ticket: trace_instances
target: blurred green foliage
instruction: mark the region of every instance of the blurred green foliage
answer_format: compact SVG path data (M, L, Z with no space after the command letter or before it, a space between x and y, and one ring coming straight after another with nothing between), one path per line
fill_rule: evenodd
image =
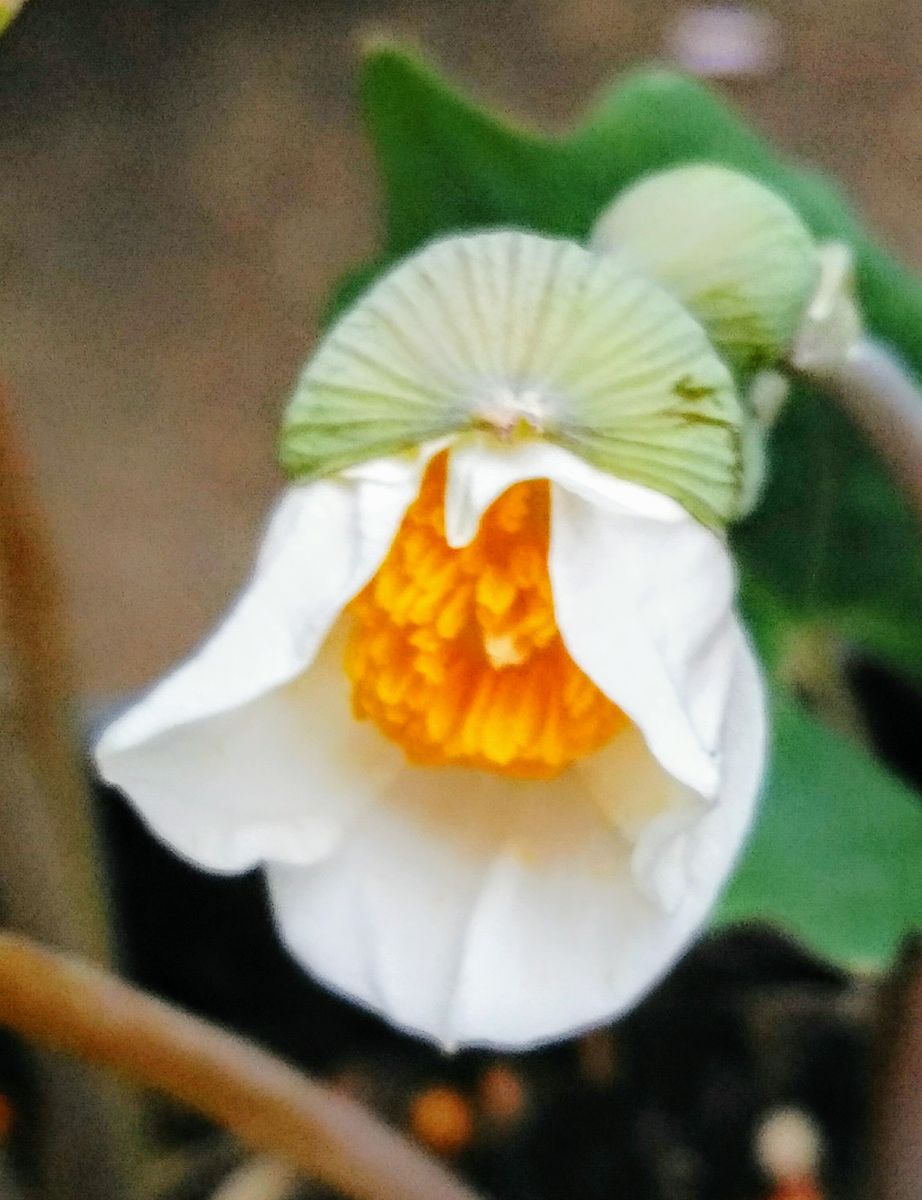
M774 762L751 839L737 873L718 908L718 923L753 917L774 921L799 937L813 950L844 961L871 964L885 961L898 950L901 937L922 922L922 806L914 792L885 771L862 749L826 729L788 696L778 695L773 711Z
M631 74L605 93L580 126L564 136L550 137L513 127L469 102L413 57L387 44L367 54L360 83L364 113L383 179L386 238L382 256L348 275L331 302L329 317L338 314L380 271L433 237L484 227L517 227L584 240L596 218L621 189L653 170L691 161L712 161L747 172L788 198L818 237L843 239L854 249L862 307L870 330L899 350L913 369L922 370L922 285L882 250L859 225L838 189L816 174L785 163L705 86L660 69ZM772 436L768 488L755 514L733 532L744 612L769 668L781 661L792 636L806 627L816 636L843 637L922 681L922 544L910 511L874 454L832 401L798 385ZM922 803L860 747L822 727L791 698L777 693L773 764L755 832L717 919L772 918L802 937L815 949L844 960L884 961L905 932L922 924Z

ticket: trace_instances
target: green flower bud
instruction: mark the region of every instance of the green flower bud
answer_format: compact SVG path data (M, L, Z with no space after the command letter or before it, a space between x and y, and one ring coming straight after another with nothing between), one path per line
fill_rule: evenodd
M694 164L665 171L645 178L621 194L599 219L591 236L594 249L628 251L637 263L677 297L702 322L714 342L735 369L746 372L778 362L790 344L816 286L819 271L817 249L813 237L794 210L776 194L744 174L713 164Z
M707 525L722 526L738 513L743 486L742 414L731 375L698 322L673 297L620 255L596 255L574 243L520 232L504 231L454 237L433 243L392 269L331 328L304 369L285 416L281 442L281 462L290 475L301 480L338 471L365 460L397 454L428 442L485 430L503 443L519 438L546 438L612 474L671 495Z
M796 332L788 357L790 365L816 379L833 374L839 369L862 335L862 322L857 300L853 258L850 248L839 242L828 242L819 247L820 272L817 285Z
M790 379L786 374L772 368L762 368L753 373L744 394L744 405L747 415L743 429L743 486L740 502L740 516L745 516L755 507L766 479L767 468L766 457L766 445L767 433L777 418L790 392Z

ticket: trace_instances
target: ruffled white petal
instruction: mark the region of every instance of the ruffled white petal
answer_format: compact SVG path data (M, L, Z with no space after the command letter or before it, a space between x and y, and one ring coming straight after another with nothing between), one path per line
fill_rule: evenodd
M683 882L668 908L658 902L645 871L642 820L631 837L625 830L638 815L638 793L658 770L638 738L621 747L619 773L609 774L604 753L541 786L473 772L406 769L355 821L334 855L309 869L269 864L268 879L279 931L294 955L322 980L403 1027L451 1047L463 1044L520 1047L563 1036L620 1014L653 986L698 929L732 866L749 825L762 770L765 735L762 690L748 646L738 640L720 743L722 770L715 803L699 808L696 821L671 838L668 871ZM624 830L607 816L622 804L627 815ZM659 795L665 799L682 788L663 778Z
M585 673L638 724L656 758L668 772L706 798L714 794L720 774L718 743L739 626L733 611L734 573L725 544L670 498L599 472L560 448L531 441L504 450L473 441L451 454L446 502L446 529L456 545L471 539L484 509L515 481L544 477L552 480L550 571L558 626L569 653Z
M105 730L94 751L101 777L126 791L154 830L184 855L215 871L248 869L265 857L305 863L325 852L355 806L377 781L382 738L353 720L334 721L325 704L326 687L343 676L341 656L324 661L305 674L346 602L370 579L388 550L404 512L417 493L430 448L416 457L368 464L348 477L289 488L272 518L252 579L225 621L199 651Z
M667 771L707 798L715 794L720 771L719 737L733 667L738 623L732 608L735 584L731 559L722 541L686 514L667 521L627 511L616 501L589 500L557 484L552 491L552 527L549 563L558 627L572 659L639 725L654 755Z

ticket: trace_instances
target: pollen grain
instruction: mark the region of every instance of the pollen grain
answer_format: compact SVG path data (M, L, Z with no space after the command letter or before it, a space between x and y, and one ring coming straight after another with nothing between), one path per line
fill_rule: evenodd
M433 460L387 556L373 579L348 607L352 620L345 665L353 686L353 712L358 719L370 719L418 765L463 765L521 778L548 778L606 743L627 719L569 657L556 624L547 561L549 533L549 492L546 480L514 484L488 509L472 542L457 550L446 544L444 526L445 454Z

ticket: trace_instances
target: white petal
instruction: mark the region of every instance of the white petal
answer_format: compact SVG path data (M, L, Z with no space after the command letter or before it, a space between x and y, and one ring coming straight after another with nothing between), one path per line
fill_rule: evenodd
M536 784L467 771L406 769L356 821L335 854L311 868L269 865L270 892L280 932L293 954L322 980L403 1027L452 1047L463 1044L519 1047L558 1038L618 1015L642 996L679 955L703 920L734 862L751 818L764 757L764 714L759 680L747 647L739 641L721 741L723 771L717 800L670 852L683 860L686 888L668 909L653 900L635 876L636 847L608 818L593 793L604 785L607 809L622 799L627 810L635 803L634 787L650 778L650 763L642 742L635 740L615 776L580 765L550 783Z
M446 540L453 547L465 546L476 535L483 512L504 492L516 482L531 479L552 479L587 497L602 493L629 510L665 520L674 519L685 511L674 500L645 486L622 480L602 472L560 447L541 441L529 440L502 447L486 437L474 435L457 441L449 458L445 505Z
M299 864L311 863L331 852L349 824L404 765L399 751L368 723L354 720L348 706L348 680L343 667L343 638L335 630L305 674L241 707L175 728L100 758L103 775L127 793L149 826L179 853L210 870L228 872L250 869L266 859Z
M584 672L638 724L655 756L669 773L706 797L714 795L719 773L717 745L739 627L732 608L735 586L733 567L725 544L670 498L600 472L560 448L534 442L499 450L479 442L457 447L450 457L446 507L447 534L458 545L473 536L482 513L496 497L518 480L545 477L552 481L550 569L557 622L568 651Z
M558 625L570 655L586 674L639 725L654 755L668 772L708 798L714 794L719 774L718 740L732 672L739 625L732 608L736 582L729 554L721 540L689 516L669 521L627 511L602 496L591 500L555 485L552 494L552 527L549 563Z
M345 685L341 656L315 667L304 680L292 685L309 667L344 605L371 577L389 548L405 510L417 493L426 455L388 465L376 464L346 480L326 480L288 490L272 518L252 579L226 620L198 652L105 730L94 751L101 777L126 791L155 830L183 854L214 870L239 870L254 865L263 855L304 862L323 852L351 809L348 798L382 740L343 711L340 726L325 704L325 688Z
M761 674L745 634L738 626L730 637L733 666L726 697L719 748L722 776L715 803L698 820L694 813L693 797L686 794L684 806L678 808L679 819L666 828L666 817L650 823L637 839L633 864L639 883L658 897L667 911L703 899L706 907L714 900L714 876L726 871L728 844L741 845L750 825L752 810L736 801L747 796L754 807L763 775L767 749L766 703ZM594 787L602 783L597 774Z

